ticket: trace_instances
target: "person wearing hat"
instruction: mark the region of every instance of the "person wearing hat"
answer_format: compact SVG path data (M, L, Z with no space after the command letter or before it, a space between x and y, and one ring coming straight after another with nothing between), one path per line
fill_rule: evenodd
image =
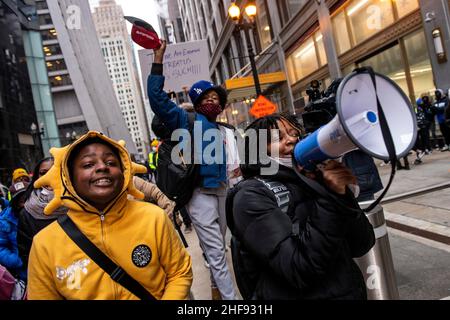
M28 173L25 169L21 168L18 168L13 171L12 179L12 183L14 184L20 182L25 181L28 183L30 183L30 177ZM8 200L12 200L12 196L11 192L8 192Z
M198 236L201 247L205 254L210 267L212 287L212 299L232 300L237 298L232 276L226 260L225 236L226 228L225 203L229 180L234 177L239 166L238 162L233 164L228 160L238 158L236 143L233 130L223 124L217 123L216 119L225 108L227 101L227 93L224 88L205 80L201 80L192 85L189 94L195 113L194 138L201 135L202 139L194 140L195 161L198 161L200 179L187 206L194 227ZM163 60L167 42L163 40L160 49L154 49L154 60L151 73L148 79L148 94L151 107L153 111L171 132L180 129L189 130L188 111L176 105L163 90L165 78L163 74Z
M17 242L18 216L20 211L24 205L24 196L29 184L27 181L21 181L12 185L9 189L12 198L8 205L0 214L0 264L6 267L15 278L26 281L27 276L26 269L20 257Z

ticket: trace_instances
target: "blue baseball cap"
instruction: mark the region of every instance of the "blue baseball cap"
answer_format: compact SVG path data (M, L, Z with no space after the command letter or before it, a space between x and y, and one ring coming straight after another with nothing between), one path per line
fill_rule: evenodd
M194 106L194 107L198 105L202 99L205 94L211 91L215 91L219 96L220 104L224 109L227 102L227 93L225 89L221 86L216 86L212 83L208 81L202 80L195 83L191 88L189 92L189 95Z

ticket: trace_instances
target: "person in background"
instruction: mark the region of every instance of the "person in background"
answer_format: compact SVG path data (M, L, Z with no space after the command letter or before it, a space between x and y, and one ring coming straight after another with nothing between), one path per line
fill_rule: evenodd
M437 141L436 132L436 126L435 115L436 117L435 111L431 102L429 95L425 94L426 95L422 95L422 102L424 113L425 111L426 118L429 123L429 135L431 132L431 137L435 143ZM439 145L436 145L435 148L439 148ZM430 154L432 152L431 148L430 150Z
M7 268L10 273L15 277L26 282L27 278L27 272L26 267L20 257L17 242L18 217L20 211L24 205L24 195L30 182L24 181L17 182L11 186L9 190L12 196L12 198L8 205L0 214L0 264Z
M435 92L435 101L433 107L436 113L436 116L439 127L444 138L444 145L441 149L441 152L450 151L450 128L446 124L445 116L446 110L449 105L449 101L447 97L442 89L437 89Z
M359 188L359 195L356 197L358 202L370 201L375 199L375 193L383 189L382 182L377 168L372 157L360 150L354 150L344 155L342 159L342 163L348 168L352 171L353 175L357 178L357 184Z
M20 255L26 269L28 265L28 259L31 248L33 237L41 230L53 222L59 217L67 213L67 209L63 207L55 210L53 214L49 216L44 214L44 209L53 198L54 196L53 190L50 186L46 186L39 188L34 188L34 182L47 173L53 165L54 161L53 157L47 157L40 160L36 165L33 171L33 176L30 184L25 193L25 203L23 209L20 211L17 237L17 241Z
M237 297L232 278L232 274L227 264L225 237L227 228L225 212L225 202L229 179L234 177L234 173L229 171L228 160L231 155L228 148L235 146L234 133L231 129L217 123L217 118L225 109L227 102L227 93L225 89L210 82L202 80L192 85L189 95L194 106L196 126L200 128L202 138L206 132L217 134L213 139L215 155L207 154L208 159L205 161L206 148L212 143L206 139L194 141L197 155L201 154L200 158L198 186L194 188L192 197L188 205L188 211L194 227L210 267L211 277L211 294L213 299L235 300ZM164 91L163 61L167 42L163 40L160 48L154 50L154 60L151 73L148 79L148 95L153 112L159 117L171 132L178 129L189 130L188 112L175 104Z
M26 182L29 184L31 179L28 173L25 169L21 168L18 168L14 170L12 176L12 185L19 182ZM12 200L12 196L10 192L8 192L8 200Z

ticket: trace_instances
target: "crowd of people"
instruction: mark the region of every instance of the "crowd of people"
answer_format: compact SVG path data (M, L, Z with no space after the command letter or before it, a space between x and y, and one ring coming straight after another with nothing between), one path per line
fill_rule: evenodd
M192 260L174 227L179 221L172 216L180 212L187 233L194 229L210 273L212 300L257 299L367 299L364 277L353 259L367 253L375 243L374 231L358 202L374 199L374 194L383 188L373 159L360 151L355 151L345 156L342 162L330 161L313 171L307 171L296 165L292 158L293 149L305 133L296 118L288 115L275 114L257 119L247 127L246 132L263 130L269 133L267 137L257 135L257 160L249 161L251 148L246 148L245 159L240 160L232 126L216 121L227 105L227 93L223 88L206 81L195 82L189 93L192 104L176 105L164 91L163 61L166 45L164 41L160 49L155 49L154 61L148 81L148 91L151 107L156 116L152 127L159 139L153 143L147 168L133 162L123 142L114 140L98 132L90 131L68 146L51 149L52 156L38 162L31 174L21 167L13 172L8 195L0 199L0 299L161 299L178 300L189 299L193 279ZM181 207L157 188L155 176L158 172L158 148L178 129L189 129L189 114L194 116L202 137L211 129L219 132L214 157L221 161L213 162L201 158L190 201ZM424 154L432 152L433 125L436 117L445 142L440 151L448 151L450 146L450 111L448 99L442 90L436 90L434 103L426 94L417 100L418 139L415 148L419 161ZM195 141L202 155L207 151L210 141ZM275 163L280 169L275 174L267 174L263 169ZM229 246L232 254L233 269L228 265L226 257ZM228 229L231 233L231 243L227 245L225 236ZM148 180L137 176L143 173L151 174ZM358 193L352 189L351 185L359 185Z

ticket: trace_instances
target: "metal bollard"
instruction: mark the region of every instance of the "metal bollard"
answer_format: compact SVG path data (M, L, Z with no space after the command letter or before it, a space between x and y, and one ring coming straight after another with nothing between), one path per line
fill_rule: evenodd
M399 300L399 295L396 280L391 251L384 214L382 206L379 205L367 214L369 222L373 225L376 241L374 247L364 256L355 260L363 274L366 282L368 300ZM368 207L371 203L359 203L363 209Z

